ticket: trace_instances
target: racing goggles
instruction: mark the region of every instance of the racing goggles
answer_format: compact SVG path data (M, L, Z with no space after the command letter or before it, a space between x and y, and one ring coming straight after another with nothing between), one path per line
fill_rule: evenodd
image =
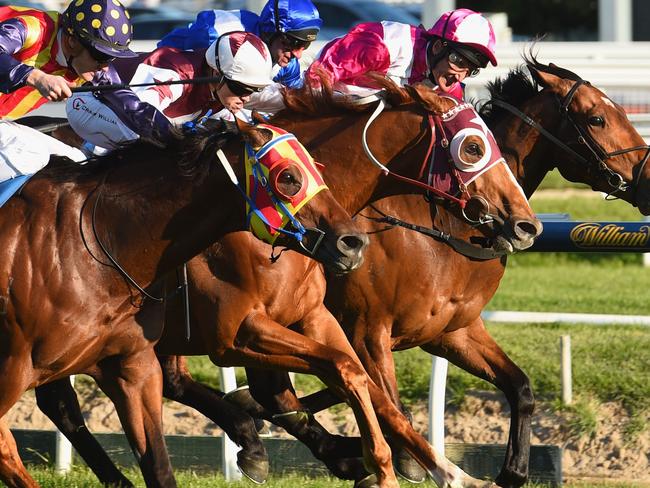
M282 42L284 47L291 51L294 51L302 49L306 49L310 46L311 42L291 36L289 33L282 33L281 36Z
M229 90L236 96L240 97L249 96L255 93L262 91L263 87L255 87L243 84L243 83L228 78L224 78L226 84Z
M474 77L478 75L481 68L472 63L466 58L454 50L450 50L448 56L448 61L450 65L457 69L462 70L468 70L468 77Z

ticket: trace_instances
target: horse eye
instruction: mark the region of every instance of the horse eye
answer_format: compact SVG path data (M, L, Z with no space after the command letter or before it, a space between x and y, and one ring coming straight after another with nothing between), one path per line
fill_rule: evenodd
M476 143L471 143L466 146L466 151L467 153L473 155L480 156L482 155L482 151L480 145Z
M604 127L604 119L600 116L589 116L588 121L589 125L599 127Z

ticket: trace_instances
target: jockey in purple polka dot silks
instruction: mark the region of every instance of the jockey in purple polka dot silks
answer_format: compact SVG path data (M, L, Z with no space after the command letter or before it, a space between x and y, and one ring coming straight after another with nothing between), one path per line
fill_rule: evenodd
M207 48L184 51L175 48L163 47L131 59L116 60L111 65L121 79L133 84L140 84L208 78L210 82L147 86L116 90L96 95L92 93L77 93L67 101L66 110L70 125L77 135L85 140L84 147L95 154L99 154L139 138L141 134L151 130L138 124L151 124L152 121L128 117L114 102L122 96L122 91L135 95L135 101L126 109L138 111L138 107L153 107L169 124L177 126L206 115L226 118L240 111L252 95L272 83L271 75L272 65L271 56L265 43L254 34L238 31L222 35Z
M118 0L73 0L62 14L20 6L0 7L0 99L0 156L0 181L34 173L48 163L50 154L66 155L74 159L82 159L82 153L39 132L18 125L8 120L22 116L49 101L60 101L72 96L71 88L84 83L100 84L115 81L107 65L114 59L136 56L129 48L132 34L132 26L127 12ZM155 118L153 110L139 114L143 117Z
M364 94L374 87L372 79L365 75L372 72L383 74L401 86L428 80L437 91L454 95L457 99L463 99L463 80L469 76L474 76L489 63L496 66L495 35L491 23L479 13L462 8L444 13L428 31L422 27L387 21L360 24L344 36L333 40L322 49L317 60L311 65L305 75L309 82L317 86L320 82L319 72L329 77L336 90L352 94Z

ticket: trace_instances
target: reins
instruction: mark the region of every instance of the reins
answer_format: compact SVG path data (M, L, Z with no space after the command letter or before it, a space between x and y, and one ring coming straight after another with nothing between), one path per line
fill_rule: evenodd
M362 146L369 160L382 171L385 175L414 186L421 188L442 198L457 204L464 209L467 203L466 192L462 190L460 198L454 196L438 189L431 185L393 172L376 158L370 149L367 142L367 133L368 129L372 123L383 111L388 106L384 98L380 98L378 106L368 120L364 128L362 135ZM432 133L432 138L434 138L436 124L434 122L436 116L429 114L428 120ZM425 157L424 164L432 157L433 144L431 144ZM461 190L465 187L460 180L458 180ZM448 143L445 149L448 150Z
M613 157L630 152L646 149L646 154L640 161L640 167L632 186L637 187L644 168L650 157L650 145L642 145L610 152L606 152L572 117L568 108L579 87L583 85L589 85L589 81L578 79L563 99L558 99L559 109L563 119L569 122L578 134L577 143L586 146L594 157L597 165L597 170L604 174L607 182L614 190L606 196L610 197L620 191L627 191L631 186L626 183L621 175L607 166L606 161ZM499 107L511 113L536 130L558 147L583 165L589 170L592 166L591 161L580 154L575 150L547 130L529 116L514 106L502 100L492 99L485 103Z
M370 217L362 214L363 218L379 223L385 223L392 227L397 226L420 233L442 242L448 245L458 253L470 258L481 260L488 260L497 258L507 254L504 252L498 252L492 249L475 246L461 239L456 238L451 235L436 229L409 223L398 218L388 215L377 208L373 205L369 205L373 210L382 216L380 217Z

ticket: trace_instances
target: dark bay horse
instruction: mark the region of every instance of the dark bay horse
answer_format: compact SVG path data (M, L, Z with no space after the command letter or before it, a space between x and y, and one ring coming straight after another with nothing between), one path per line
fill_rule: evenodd
M193 315L191 340L186 342L178 317L168 313L168 325L156 350L161 354L208 354L217 365L244 365L257 382L273 389L272 397L264 404L274 415L272 420L309 444L315 454L336 471L353 479L367 476L366 469L355 460L335 465L327 460L351 450L331 436L323 441L324 432L310 414L304 413L290 384L276 382L274 373L261 372L261 368L316 374L341 393L344 382L348 391L368 392L377 416L393 439L412 453L440 485L455 483L464 486L482 486L487 483L469 477L434 451L412 428L398 410L372 381L367 380L358 360L338 324L324 306L325 280L318 266L298 255L288 253L275 263L268 262L270 250L245 234L231 233L188 264ZM282 122L300 130L327 169L328 184L350 211L359 210L367 203L387 195L422 191L380 176L380 172L370 164L359 144L368 117L366 111L343 110L326 97L320 98L306 95L296 97ZM376 157L399 174L415 178L428 157L431 132L429 116L450 113L459 103L436 95L428 89L420 87L410 91L416 101L387 110L370 132L368 139ZM493 165L467 185L467 191L491 205L483 210L496 216L500 224L488 225L496 243L508 252L530 246L540 228L512 174L495 151ZM220 402L220 397L207 389L193 384L181 362L166 359L164 371L172 371L165 384L165 395L205 410L206 401ZM366 466L382 486L394 486L396 482L392 472L390 451L379 452L385 445L383 439L360 423L365 451L374 450L374 463ZM458 153L466 162L481 161L487 152L487 138L469 134L457 147ZM304 279L291 281L283 278L291 270L300 270ZM47 413L59 413L40 394L39 403ZM59 383L60 389L51 388L47 393L64 395L70 384ZM394 88L392 95L404 101L410 98L405 91ZM359 456L358 443L353 443L355 457ZM338 155L346 153L346 162L340 162ZM480 205L476 218L485 217ZM366 384L354 386L361 378Z
M244 200L217 160L218 153L232 162L230 170L243 179L243 142L256 149L270 141L273 134L267 129L245 126L220 130L203 130L192 136L175 135L165 149L143 142L81 166L67 161L54 160L0 210L0 246L3 254L0 284L2 307L0 325L0 479L10 487L38 487L26 471L17 453L15 441L2 417L26 390L79 372L91 375L114 403L148 486L176 486L162 434L161 417L162 376L152 348L162 332L164 310L157 297L162 291L159 279L225 234L246 228ZM296 217L303 226L322 230L321 244L314 256L335 267L341 258L347 265L358 265L367 238L356 231L355 225L327 191L321 191L303 207ZM300 189L302 176L289 162L278 176L277 188L287 192ZM356 256L340 253L340 240L344 240L350 252L356 241Z

